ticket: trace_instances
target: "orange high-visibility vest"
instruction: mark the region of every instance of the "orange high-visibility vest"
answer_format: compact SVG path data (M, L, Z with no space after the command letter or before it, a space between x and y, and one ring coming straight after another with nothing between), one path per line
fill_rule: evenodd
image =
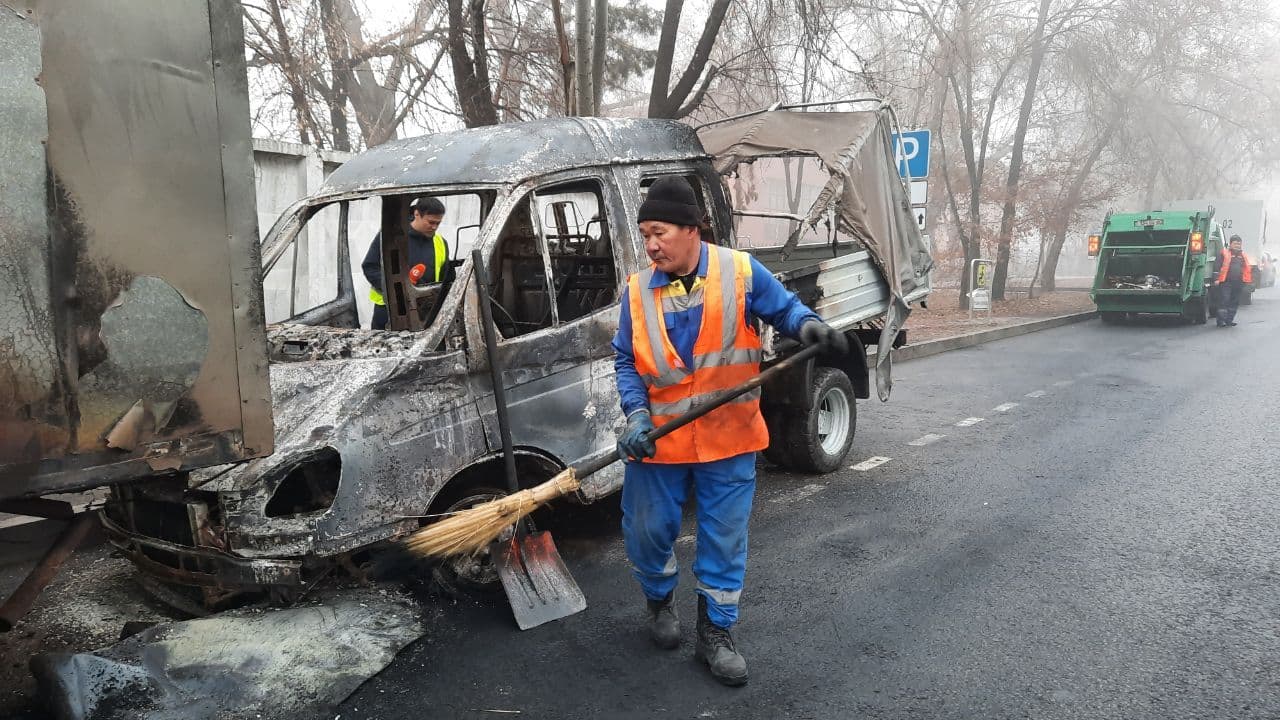
M758 374L762 353L758 332L746 322L746 295L753 281L749 255L728 248L709 246L707 257L707 275L702 287L693 291L690 301L696 304L701 293L702 319L693 351L694 368L686 368L667 335L662 309L662 288L649 288L655 270L654 265L630 277L628 281L635 368L648 390L651 416L657 428L698 406L714 393L740 384ZM760 389L755 389L656 442L656 456L646 462L673 464L709 462L767 448L770 439L760 409Z
M1226 281L1231 261L1231 253L1229 249L1224 249L1220 259L1217 279L1217 283L1222 283ZM1252 283L1252 275L1251 262L1248 256L1242 251L1241 255L1243 262L1243 266L1242 283L1247 284Z

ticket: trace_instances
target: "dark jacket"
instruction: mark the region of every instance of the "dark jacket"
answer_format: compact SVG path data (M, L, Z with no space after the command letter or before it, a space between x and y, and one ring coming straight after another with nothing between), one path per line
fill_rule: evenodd
M1238 254L1227 251L1230 258L1230 263L1226 279L1230 282L1243 282L1245 260L1242 254Z
M435 254L433 238L428 237L410 228L407 233L408 245L408 267L421 263L428 267L428 273L423 282L429 282L435 279L430 276L430 271L435 265ZM381 261L381 233L379 232L372 242L361 265L364 276L373 288L385 295ZM447 265L442 270L442 280L447 279L449 269ZM449 260L447 251L445 261Z

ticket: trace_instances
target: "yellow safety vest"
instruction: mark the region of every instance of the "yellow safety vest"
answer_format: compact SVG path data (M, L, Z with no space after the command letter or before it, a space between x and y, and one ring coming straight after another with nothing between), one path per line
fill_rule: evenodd
M434 282L441 282L442 271L447 261L447 246L443 237L436 233L433 238L434 252ZM374 305L385 305L385 300L383 295L377 288L371 287L369 297Z

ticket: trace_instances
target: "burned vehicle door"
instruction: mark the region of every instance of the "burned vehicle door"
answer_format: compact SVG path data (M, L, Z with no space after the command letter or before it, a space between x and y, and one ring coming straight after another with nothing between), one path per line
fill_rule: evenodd
M623 421L614 390L612 339L617 327L618 303L632 250L630 224L626 222L611 173L603 170L590 176L579 173L555 175L514 193L517 197L487 257L491 309L498 336L498 353L504 366L514 445L547 453L568 464L612 448L612 437ZM468 293L466 313L472 347L483 347L477 293ZM491 398L482 401L482 413L491 445L496 447L497 428Z
M264 263L265 271L263 282L265 315L268 323L288 322L297 324L347 328L359 328L359 322L351 266L349 235L349 222L351 215L351 200L312 208L303 218L301 226L289 241L274 250Z

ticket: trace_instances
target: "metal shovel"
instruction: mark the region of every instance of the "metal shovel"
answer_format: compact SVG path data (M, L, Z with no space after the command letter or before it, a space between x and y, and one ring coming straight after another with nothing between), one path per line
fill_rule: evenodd
M518 626L524 630L580 612L586 608L585 597L562 560L549 533L545 531L530 533L526 521L517 523L511 537L490 544L490 555L507 596ZM472 251L473 265L480 302L483 330L492 381L497 421L503 449L505 472L508 488L512 493L519 492L501 364L497 351L486 269L479 248Z

